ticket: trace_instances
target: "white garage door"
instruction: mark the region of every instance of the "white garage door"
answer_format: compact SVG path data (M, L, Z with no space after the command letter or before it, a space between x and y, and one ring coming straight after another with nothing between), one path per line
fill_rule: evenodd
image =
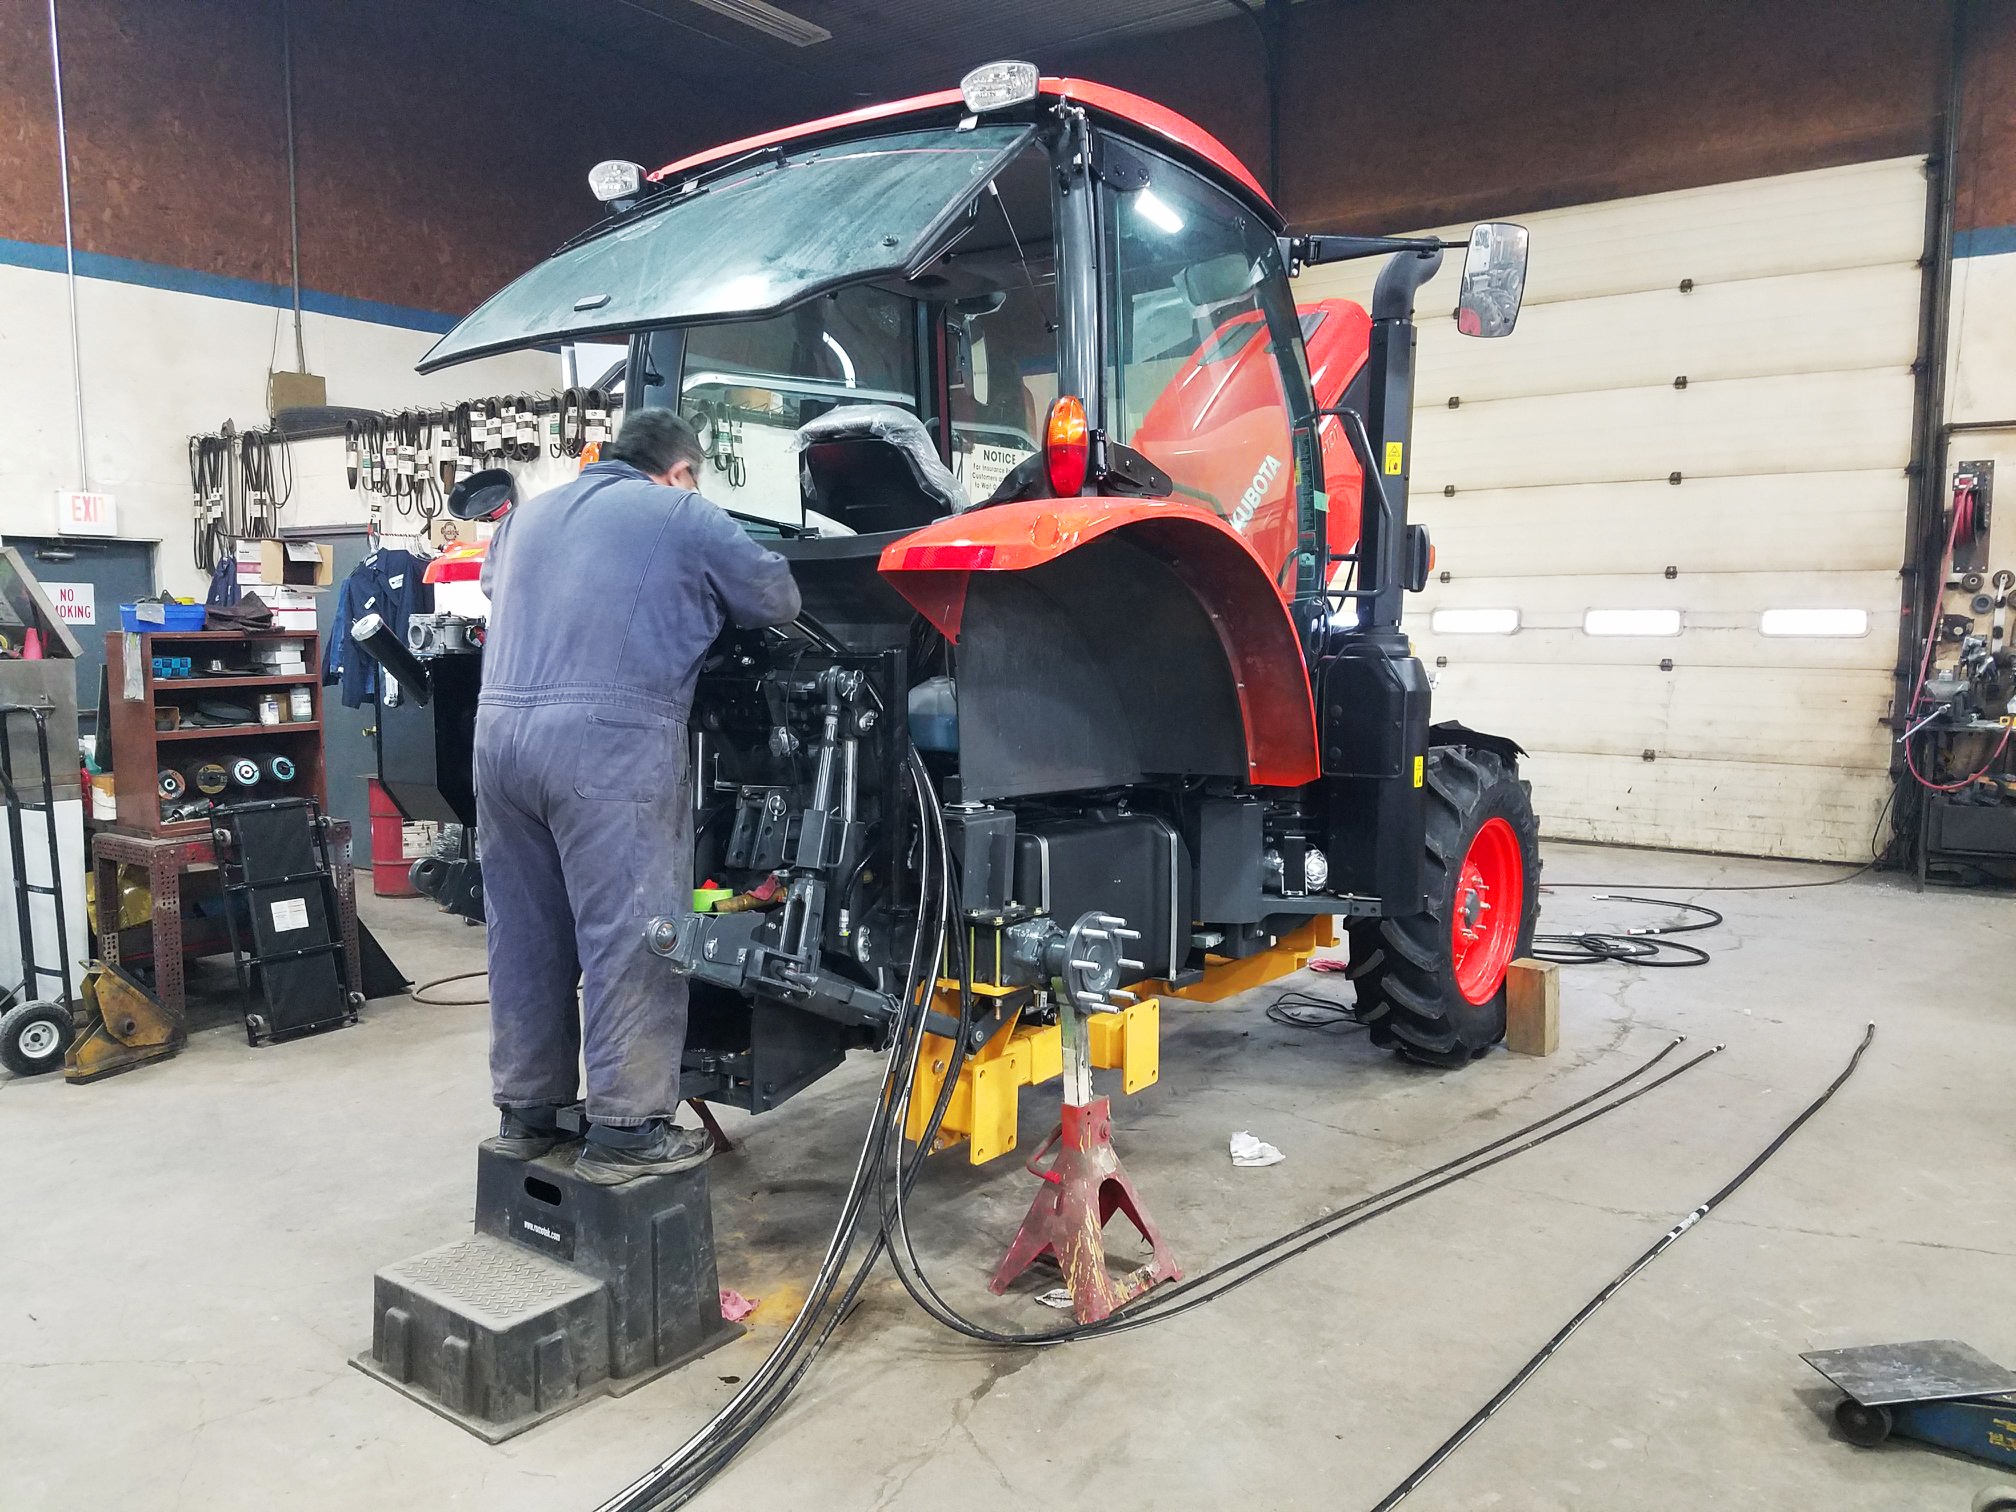
M1487 342L1457 336L1451 315L1457 254L1421 297L1411 516L1430 527L1438 557L1429 590L1409 601L1407 629L1437 680L1436 715L1514 736L1534 754L1529 768L1546 834L1572 839L1838 860L1864 860L1889 788L1889 711L1905 532L1926 191L1923 159L1912 157L1518 216L1533 232L1526 307L1513 337ZM1309 269L1298 282L1297 299L1368 296L1375 264Z

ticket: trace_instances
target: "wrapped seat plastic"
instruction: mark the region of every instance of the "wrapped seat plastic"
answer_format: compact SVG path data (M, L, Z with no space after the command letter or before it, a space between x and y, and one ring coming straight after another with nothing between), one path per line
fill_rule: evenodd
M928 430L916 416L889 404L843 405L802 425L793 438L799 456L801 484L807 506L859 534L877 534L918 528L941 516L966 510L971 503L964 489L939 456Z

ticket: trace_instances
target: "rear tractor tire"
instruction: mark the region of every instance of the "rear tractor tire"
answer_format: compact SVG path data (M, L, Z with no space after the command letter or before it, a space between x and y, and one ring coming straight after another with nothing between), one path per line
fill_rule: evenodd
M1506 1031L1506 969L1513 959L1530 953L1538 913L1539 835L1528 784L1519 779L1510 760L1482 748L1447 746L1429 750L1425 775L1427 815L1424 884L1429 908L1414 916L1361 921L1350 926L1350 972L1357 985L1357 1016L1370 1027L1371 1039L1423 1064L1446 1068L1461 1066L1502 1040Z

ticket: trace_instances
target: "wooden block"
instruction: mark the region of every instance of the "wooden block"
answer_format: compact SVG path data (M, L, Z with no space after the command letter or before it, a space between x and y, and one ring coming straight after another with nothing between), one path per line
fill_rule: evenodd
M1558 1048L1559 1018L1559 990L1558 965L1530 958L1519 958L1510 963L1507 974L1507 1048L1514 1053L1536 1056L1551 1056Z

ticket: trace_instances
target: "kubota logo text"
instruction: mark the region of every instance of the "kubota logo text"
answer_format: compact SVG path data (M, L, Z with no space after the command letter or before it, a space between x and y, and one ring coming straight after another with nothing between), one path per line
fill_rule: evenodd
M1231 524L1242 531L1249 525L1266 495L1267 486L1278 476L1282 463L1270 453L1263 460L1252 481L1242 495L1231 517Z

